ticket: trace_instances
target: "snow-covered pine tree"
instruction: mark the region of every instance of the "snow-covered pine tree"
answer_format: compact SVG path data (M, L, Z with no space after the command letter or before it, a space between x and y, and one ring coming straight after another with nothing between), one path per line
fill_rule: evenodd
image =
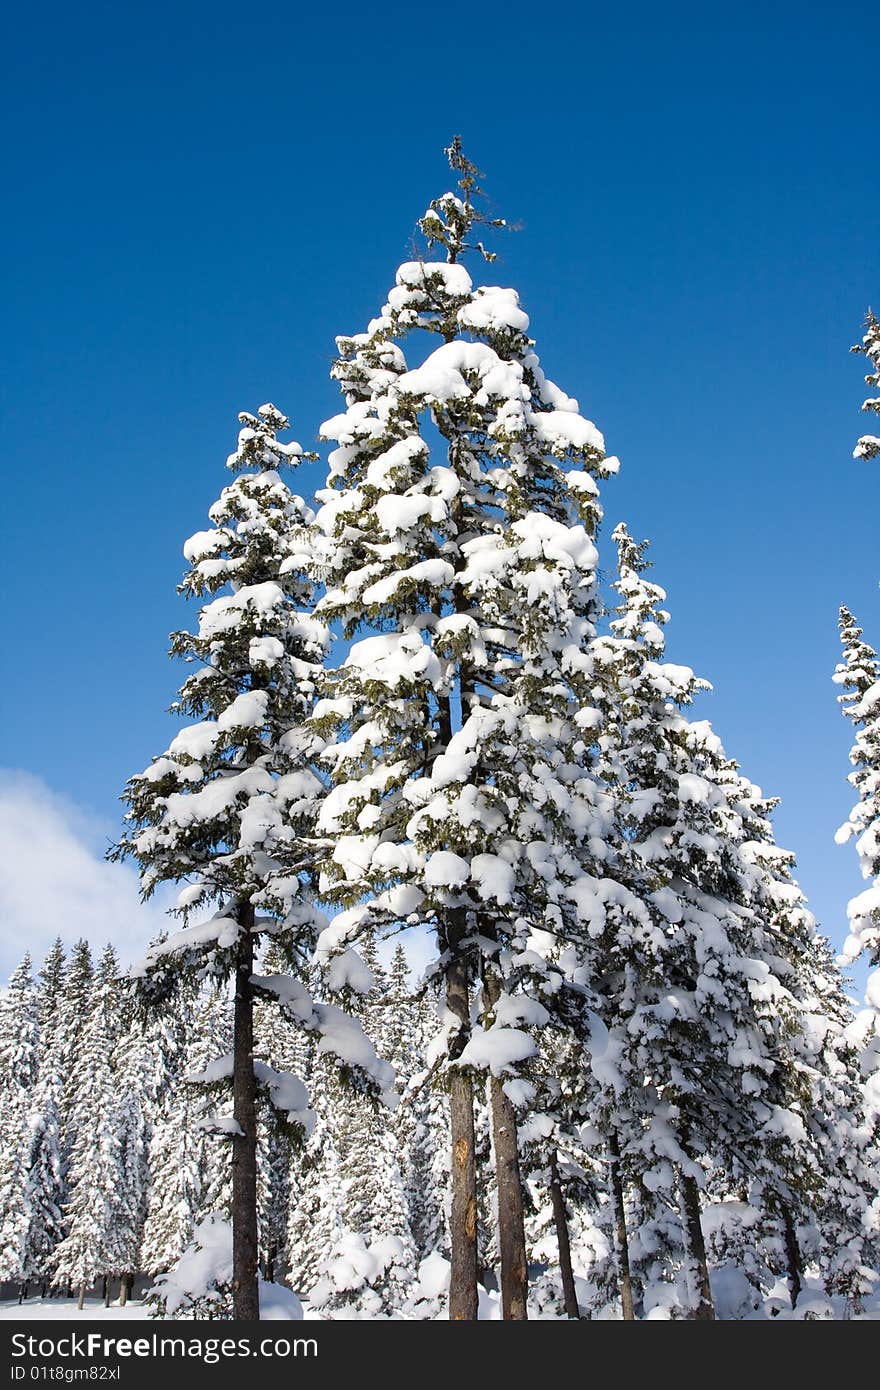
M576 1028L565 1030L557 1028L543 1030L540 1064L530 1074L530 1082L537 1088L533 1115L520 1132L530 1202L528 1229L534 1258L549 1266L542 1285L535 1291L540 1306L553 1305L568 1318L580 1318L572 1255L572 1219L574 1207L595 1206L596 1181L595 1166L585 1159L582 1127L588 1114L585 1106L587 1063Z
M398 941L388 968L386 985L375 1012L379 1050L395 1069L402 1098L393 1124L408 1227L419 1263L434 1252L449 1255L447 1197L449 1170L447 1147L449 1127L446 1091L439 1078L432 1050L440 1032L434 990L428 985L417 986L413 980L405 947Z
M189 880L179 899L183 914L216 903L216 915L208 921L186 926L152 948L138 971L146 1002L159 1009L181 973L195 979L234 980L233 1053L208 1064L202 1079L232 1089L233 1114L219 1117L216 1126L230 1137L233 1153L234 1313L238 1320L258 1320L257 1093L301 1130L312 1122L302 1081L253 1056L255 991L278 1001L300 1025L316 1029L384 1091L390 1084L390 1070L379 1063L359 1028L315 1007L299 979L254 975L255 948L265 934L283 939L305 960L323 919L310 900L308 884L315 856L312 819L323 788L311 765L318 744L305 728L328 641L325 627L311 615L309 509L282 481L278 469L302 459L301 446L278 440L290 422L269 403L255 415L243 414L237 450L227 460L235 478L211 509L212 528L192 536L183 549L190 565L179 590L188 596L207 597L196 633L177 632L172 639L172 653L198 666L182 685L175 709L196 718L144 772L130 779L125 792L130 827L110 857L133 856L140 865L145 896L162 882Z
M369 1283L382 1314L397 1315L409 1293L415 1273L417 1257L408 1202L406 1169L408 1152L401 1133L402 1109L398 1107L391 1123L375 1104L364 1106L356 1095L345 1095L340 1117L338 1143L345 1170L346 1207L345 1218L348 1229L362 1233L378 1265ZM374 1039L379 1054L394 1068L399 1091L404 1091L414 1068L414 1009L408 985L405 955L399 943L389 972L382 967L375 938L366 936L361 956L372 978L372 987L350 1000L350 1007L357 1012L368 1035Z
M112 1060L118 1033L118 969L112 946L104 951L95 976L91 1005L85 1020L80 1019L82 1038L70 1087L75 1099L71 1118L74 1138L67 1169L68 1198L64 1211L65 1236L54 1252L54 1284L71 1285L78 1290L79 1308L83 1307L87 1289L96 1278L121 1273L128 1267L119 1224L119 1199L126 1187L115 1075Z
M847 820L836 834L837 843L844 843L854 836L863 878L874 880L880 873L880 662L876 653L863 639L862 630L846 607L841 605L839 619L842 659L835 670L832 680L843 689L838 698L843 713L854 725L857 734L849 757L853 769L847 778L857 793L857 799ZM868 890L866 901L857 905L858 919L865 934L860 946L870 952L880 947L880 924L871 927L871 909L876 908L880 919L880 896L872 903L873 890Z
M336 1122L343 1099L343 1082L336 1069L325 1055L313 1052L309 1074L310 1103L315 1115L315 1122L311 1132L298 1154L291 1176L288 1259L291 1285L301 1295L307 1295L317 1282L321 1266L344 1232L344 1167L336 1142Z
M192 1042L201 1012L195 1008L196 990L181 985L165 1013L153 1013L145 1023L145 1043L150 1069L145 1080L145 1100L149 1121L148 1169L150 1177L141 1254L141 1267L149 1276L169 1271L189 1244L198 1218L202 1179L200 1168L203 1133L197 1126L194 1090L183 1082L188 1067L187 1048ZM199 1070L218 1052L213 1045L205 1056L199 1057L192 1069Z
M342 1080L332 1063L318 1051L311 1062L312 1100L316 1115L315 1128L290 1177L291 1253L294 1282L325 1315L348 1317L394 1316L404 1303L415 1274L416 1254L410 1226L405 1177L406 1152L398 1126L399 1111L389 1125L388 1114ZM337 1000L355 1013L385 1059L389 1061L402 1025L397 1001L388 992L374 939L366 936L361 957L351 950L330 960L326 982ZM414 1060L400 1048L398 1082L404 1088Z
M233 1194L228 1136L213 1123L214 1096L194 1078L202 1077L212 1061L231 1052L234 1040L234 1002L229 996L228 986L209 983L198 992L196 1025L188 1042L182 1090L188 1114L201 1137L197 1160L201 1183L198 1196L198 1213L200 1221L213 1216L231 1223Z
M67 962L61 937L53 943L38 974L37 1005L39 1048L38 1074L31 1110L31 1145L28 1180L30 1216L27 1245L30 1276L40 1281L44 1291L48 1286L52 1252L63 1235L61 1212L65 1198L61 1127L62 1067L61 1045L64 1031L65 990Z
M132 988L127 980L121 983L118 1001L122 1023L114 1047L113 1066L116 1083L115 1117L122 1154L122 1181L118 1192L116 1225L121 1257L119 1298L122 1305L126 1303L133 1287L135 1273L142 1267L141 1257L150 1187L149 1156L155 1081L154 1058L140 1017L131 1013Z
M0 998L0 1280L25 1282L31 1275L27 1238L31 1215L28 1175L32 1143L30 1118L38 1071L38 1019L37 1000L30 956L27 952L12 974L6 991Z
M0 997L0 1096L18 1091L29 1092L36 1082L39 1060L38 1037L38 1004L30 954L26 952L23 959L13 972L6 990Z
M499 1159L502 1278L505 1317L525 1317L525 1261L515 1129L504 1078L535 1050L506 985L510 945L560 917L559 898L576 914L576 898L565 899L581 868L567 852L591 822L592 788L570 751L581 731L558 726L560 704L570 714L566 666L577 659L589 630L581 617L595 588L596 553L589 535L599 517L595 478L615 471L598 431L542 373L515 291L493 286L475 288L461 261L478 219L476 173L455 141L448 151L461 188L434 201L420 224L429 248L439 244L447 259L401 265L386 305L364 334L340 339L335 371L348 409L322 427L324 437L337 441L319 519L329 540L321 614L341 622L346 636L379 632L355 643L316 712L316 727L331 740L325 754L334 785L321 810L320 829L338 838L321 890L345 909L327 931L328 950L383 923L423 922L436 932L446 1008L452 1168L450 1318L477 1317L477 1249L473 1070L491 1071ZM421 333L434 348L410 371L401 343ZM486 986L484 1024L472 1035L471 1002L480 981Z
M62 1206L63 1185L60 1137L60 1119L56 1086L52 1077L39 1078L35 1088L29 1118L29 1137L26 1161L26 1187L25 1204L28 1215L28 1224L24 1243L25 1255L24 1274L25 1282L31 1279L39 1281L44 1296L48 1287L54 1252L64 1233Z
M60 1102L62 1133L62 1155L65 1183L67 1167L76 1138L76 1118L78 1109L77 1082L84 1033L83 1022L91 1013L94 982L94 965L89 943L81 938L72 947L64 984L63 996L58 1013L58 1026L55 1040L61 1089Z
M871 364L871 369L865 378L866 384L873 389L880 388L880 322L869 308L865 323L865 331L861 343L853 345L851 351L865 356ZM858 440L852 457L868 460L875 458L880 452L880 438L873 435L865 435ZM880 396L872 396L863 401L862 410L868 413L880 413Z
M58 1067L57 1056L63 1021L67 973L67 963L62 939L58 936L47 954L38 974L37 996L38 1022L40 1045L40 1071L44 1071L50 1057L55 1057L56 1071Z
M615 1063L603 1107L626 1112L615 1097L623 1062L635 1125L619 1141L625 1172L639 1190L643 1219L646 1194L656 1194L658 1231L675 1182L681 1185L681 1222L686 1235L685 1266L693 1314L711 1317L711 1299L700 1221L700 1196L707 1165L715 1164L733 1179L763 1169L766 1192L785 1192L794 1173L803 1172L805 1131L802 1095L781 1063L800 1013L794 969L784 957L779 904L802 901L795 884L781 882L786 857L773 845L769 827L756 833L758 793L739 774L707 724L689 721L682 712L700 686L689 669L663 662L664 592L644 579L645 553L621 526L617 530L621 605L610 636L595 643L597 663L604 669L609 711L601 744L607 779L617 788L623 840L628 848L620 866L636 876L630 885L651 913L646 932L618 940L619 971L609 972L601 1013L617 1048L604 1051ZM795 951L794 936L787 943L788 955ZM769 865L780 869L775 883Z
M865 952L873 967L868 976L864 1008L849 1031L852 1044L857 1048L863 1085L862 1100L866 1124L871 1128L870 1164L880 1181L880 662L874 650L863 640L862 631L845 605L840 610L841 659L832 678L843 689L838 699L845 716L850 719L857 730L849 758L853 769L847 777L859 796L847 820L835 835L839 844L854 837L863 877L871 880L871 886L854 896L847 905L849 932L842 955L851 962ZM874 1198L871 1219L875 1231L880 1229L880 1198Z
M876 1155L859 1086L859 1067L852 1015L841 974L794 878L794 855L776 844L770 818L775 805L731 765L721 767L720 779L737 798L743 819L742 857L752 870L751 907L764 929L763 947L754 957L768 959L786 991L764 999L758 982L755 986L756 1008L769 1014L762 1026L772 1028L774 1065L762 1100L775 1107L780 1122L764 1126L762 1160L755 1171L755 1154L738 1177L742 1195L761 1208L764 1228L782 1256L794 1303L802 1285L804 1258L797 1231L804 1230L831 1292L842 1293L856 1303L871 1289L877 1260L876 1242L871 1239L868 1207L877 1185Z
M381 1011L382 1025L381 1053L394 1067L396 1074L404 1075L413 1070L415 1058L420 1055L416 1038L420 1013L419 1002L411 981L409 964L404 946L399 940L395 946L379 998L385 1000L385 1008ZM365 956L365 961L376 974L375 965Z
M403 1163L410 1226L420 1261L436 1255L449 1258L449 1180L450 1174L448 1093L439 1080L438 1062L444 1039L434 991L426 985L416 1003L410 1045L410 1065L398 1071L402 1084L402 1100L396 1119L404 1156ZM395 957L391 971L390 992L393 999L398 988L407 989L403 973L397 974Z
M291 1196L291 1176L295 1166L296 1150L288 1127L275 1123L273 1113L260 1114L258 1128L258 1201L259 1209L260 1267L263 1278L273 1283L285 1260L289 1242L288 1226ZM268 1003L259 1001L255 1016L255 1040L258 1054L276 1070L307 1077L302 1032ZM260 965L261 975L279 977L290 972L292 964L279 942L270 937Z

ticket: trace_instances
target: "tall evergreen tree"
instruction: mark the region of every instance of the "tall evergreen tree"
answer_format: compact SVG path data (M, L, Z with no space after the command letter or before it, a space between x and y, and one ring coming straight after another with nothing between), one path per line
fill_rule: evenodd
M477 1316L477 1217L473 1073L491 1070L499 1159L505 1317L525 1317L525 1269L515 1124L502 1082L534 1049L507 990L510 945L578 907L566 893L581 871L568 852L591 821L592 789L561 743L576 743L580 731L558 725L570 671L589 631L583 616L595 587L596 554L589 534L600 515L594 478L615 471L598 431L543 374L514 290L474 286L461 261L479 225L477 173L454 141L448 153L460 187L434 201L420 224L428 246L445 250L446 260L403 264L386 304L365 333L341 339L334 373L346 396L347 410L323 426L323 437L337 441L319 519L329 539L325 570L328 588L318 610L350 635L381 630L355 643L316 712L316 727L331 740L325 754L334 785L320 813L320 829L337 840L322 890L345 909L329 930L336 945L383 922L421 921L435 930L445 994L451 1139L451 1318ZM440 342L420 365L409 371L402 344L418 333ZM484 1021L474 1035L470 1007L482 983ZM547 851L526 853L535 840Z
M287 977L254 977L255 950L265 934L294 941L300 958L307 956L322 918L309 901L308 882L315 854L311 820L323 786L311 767L317 742L305 729L327 642L326 629L310 615L308 508L282 481L277 469L302 458L301 446L277 439L290 422L269 403L256 416L242 414L238 447L227 463L235 478L211 509L212 528L192 536L184 548L190 567L180 587L183 594L211 599L201 608L197 633L179 632L172 639L172 653L199 666L183 683L176 709L198 719L180 732L166 752L126 785L130 827L112 857L132 856L139 862L146 896L161 882L190 880L180 899L183 913L217 903L217 914L207 922L185 927L151 949L140 970L145 999L159 1009L181 973L197 979L235 980L233 1053L208 1065L204 1080L231 1085L234 1112L222 1121L232 1146L235 1317L258 1320L257 1092L301 1130L311 1123L302 1082L255 1057L254 1004L256 988L285 1005L299 1023L336 1036L341 1022L315 1011L300 981ZM339 1047L353 1053L381 1090L389 1078L357 1029Z

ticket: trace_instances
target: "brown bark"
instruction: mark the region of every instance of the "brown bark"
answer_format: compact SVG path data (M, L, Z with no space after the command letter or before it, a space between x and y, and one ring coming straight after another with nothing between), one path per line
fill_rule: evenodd
M559 1260L566 1315L570 1319L580 1319L580 1313L572 1267L570 1241L566 1207L560 1179L556 1151L551 1154L550 1165L550 1193L559 1254Z
M693 1176L682 1176L682 1204L691 1275L695 1286L692 1293L696 1296L696 1306L689 1315L696 1320L714 1320L715 1316L708 1271L706 1252L701 1225L699 1188Z
M453 1066L450 1072L451 1210L450 1220L451 1266L449 1298L449 1320L476 1320L478 1307L477 1280L477 1209L473 1086L471 1075ZM446 970L446 1005L459 1021L459 1032L450 1049L450 1057L454 1062L466 1045L470 1022L470 1008L467 963L459 954L460 943L465 934L466 925L463 911L452 910L446 939L452 956Z
M81 1284L79 1288L78 1301L77 1306L79 1311L83 1310L85 1302L86 1288L85 1284Z
M129 1272L122 1275L120 1280L119 1301L121 1306L125 1306L130 1296L133 1287L134 1277L133 1273Z
M110 1276L104 1276L103 1281L102 1291L104 1306L109 1308L110 1304L111 1283Z
M520 1173L515 1109L504 1090L502 1078L491 1076L489 1085L498 1198L498 1231L501 1274L502 1314L504 1320L527 1320L528 1277L524 1225L522 1186Z
M802 1290L801 1265L801 1258L796 1229L789 1207L783 1204L781 1210L784 1232L784 1241L788 1278L792 1309L796 1306L800 1294Z
M635 1320L633 1285L630 1261L622 1176L620 1166L620 1151L616 1134L612 1133L608 1140L609 1158L609 1171L613 1198L615 1245L622 1316L622 1320Z
M498 1236L501 1273L502 1314L503 1320L527 1320L528 1276L524 1224L522 1186L519 1162L516 1116L514 1107L504 1090L503 1081L492 1075L489 1084L498 1203ZM501 993L498 979L490 969L484 976L484 998L488 1013L494 1008Z
M256 1089L253 1065L254 1037L252 973L254 964L253 935L254 910L250 903L240 905L238 920L244 931L239 948L235 979L233 1054L233 1114L238 1127L232 1141L233 1313L235 1321L259 1321L257 1199Z

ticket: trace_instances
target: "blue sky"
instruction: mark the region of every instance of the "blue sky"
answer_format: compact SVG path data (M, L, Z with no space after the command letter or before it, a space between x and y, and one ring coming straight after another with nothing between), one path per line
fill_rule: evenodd
M182 545L223 485L238 411L274 399L307 445L339 402L328 376L335 334L364 328L408 253L415 219L447 182L442 147L456 130L483 169L496 210L522 226L502 241L491 279L519 289L546 369L600 426L623 468L605 488L605 564L616 520L653 539L654 578L669 590L669 654L714 682L702 709L750 777L785 800L777 815L778 839L798 852L800 879L829 936L841 940L847 898L861 887L853 849L834 846L833 832L848 810L848 731L835 706L836 607L845 600L880 644L875 470L851 459L863 396L862 361L847 355L869 303L878 304L875 47L864 7L739 6L730 20L705 5L447 7L184 4L45 6L20 13L2 95L7 111L5 247L7 364L1 390L7 504L2 764L24 772L0 783L11 811L24 796L39 840L39 806L67 806L67 831L96 853L116 829L122 783L166 745L177 673L165 658L168 631L189 621L176 592Z

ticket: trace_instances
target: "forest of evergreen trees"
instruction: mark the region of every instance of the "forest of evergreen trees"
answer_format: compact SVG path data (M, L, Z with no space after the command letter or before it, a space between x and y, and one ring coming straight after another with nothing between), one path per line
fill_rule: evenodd
M647 546L618 524L600 560L601 484L619 465L577 403L545 376L515 290L474 283L464 261L492 264L477 172L455 139L447 153L457 181L420 219L425 258L402 264L385 303L363 332L337 339L342 411L319 430L333 446L315 508L289 490L282 473L307 457L274 404L243 415L230 481L187 546L181 594L201 602L197 630L174 633L171 652L188 666L175 709L190 722L125 789L126 828L111 857L136 861L145 893L179 883L178 922L125 974L111 951L56 945L38 970L25 958L0 1001L0 1281L82 1298L96 1282L122 1301L145 1275L153 1315L258 1318L267 1287L284 1282L320 1317L686 1318L859 1315L880 1283L880 974L870 976L865 1009L856 1010L771 827L773 806L691 708L707 682L664 657L665 591L649 577ZM856 806L838 838L854 836L867 889L852 900L846 960L880 949L880 664L846 608L841 608L840 704L856 730L852 759ZM860 346L880 387L880 326L872 315ZM416 977L403 947L413 934L432 944L429 967ZM872 460L880 440L863 436L855 456Z

